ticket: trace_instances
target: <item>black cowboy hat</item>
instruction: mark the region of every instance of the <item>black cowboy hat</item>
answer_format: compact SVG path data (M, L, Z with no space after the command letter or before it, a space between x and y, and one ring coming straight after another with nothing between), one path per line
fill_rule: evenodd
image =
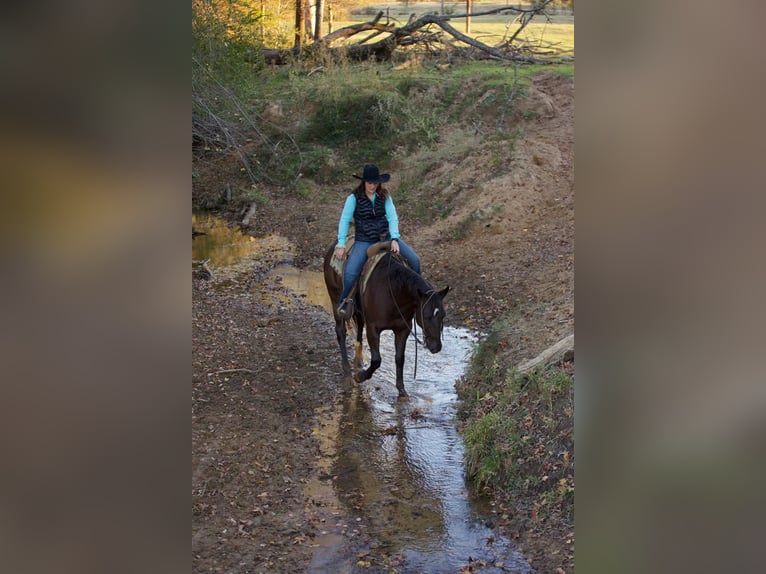
M390 174L386 173L380 174L377 166L373 164L366 164L364 167L362 176L354 175L352 176L358 179L362 180L366 182L377 183L384 183L390 180Z

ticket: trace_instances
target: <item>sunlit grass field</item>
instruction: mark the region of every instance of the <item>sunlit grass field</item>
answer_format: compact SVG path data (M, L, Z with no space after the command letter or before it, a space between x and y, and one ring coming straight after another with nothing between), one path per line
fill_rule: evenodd
M574 16L566 11L549 17L550 21L540 14L521 32L517 39L542 49L549 49L560 55L574 55ZM412 12L418 16L434 12L439 13L442 5L438 2L425 2L411 3L406 10L402 2L375 4L355 11L350 20L335 21L333 26L336 30L342 27L372 20L379 11L384 11L384 16L381 22L385 22L387 14L391 22L399 26L404 25ZM473 17L471 21L471 30L467 35L489 45L495 45L515 32L519 24L515 21L516 15L512 13ZM444 15L455 15L465 13L465 3L444 2ZM474 2L473 12L480 12L508 6L504 3L482 3ZM460 32L466 34L464 18L454 18L449 23ZM359 35L352 40L357 41L363 36Z

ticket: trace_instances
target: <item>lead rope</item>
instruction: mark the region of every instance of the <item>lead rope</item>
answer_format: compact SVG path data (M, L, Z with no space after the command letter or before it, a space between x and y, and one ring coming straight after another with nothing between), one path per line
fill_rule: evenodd
M413 320L413 326L415 334L416 345L415 346L415 356L414 367L413 380L416 380L417 376L418 351L417 336L417 323L414 317Z
M417 327L416 314L413 318L413 329L409 329L412 334L414 331L414 336L417 343L424 345L424 343L418 340L417 335ZM415 353L415 359L413 379L416 379L417 370L418 346L416 343ZM423 317L423 309L435 292L435 290L431 290L428 299L420 306L421 317ZM442 333L443 331L443 324L442 326Z
M410 334L413 335L416 342L415 349L415 355L413 379L416 379L417 375L418 351L418 343L424 346L424 342L419 340L417 336L417 324L416 317L413 317L412 322L412 328L409 328ZM390 271L391 261L394 255L395 254L390 254L388 261L388 285L391 298L402 320L405 321L404 317L393 293L390 280ZM422 313L422 306L421 308L421 315Z

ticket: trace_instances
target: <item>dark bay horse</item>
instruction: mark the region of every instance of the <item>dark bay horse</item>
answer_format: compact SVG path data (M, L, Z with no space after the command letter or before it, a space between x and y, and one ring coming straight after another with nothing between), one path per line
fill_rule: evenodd
M439 291L419 275L410 269L399 256L387 251L378 262L363 287L357 290L354 299L353 319L357 327L357 341L354 367L358 369L353 378L358 382L370 379L381 363L379 348L380 334L386 330L393 330L395 343L396 386L400 398L407 397L403 381L403 372L406 342L413 326L413 317L422 330L425 347L432 353L438 353L442 347L441 336L445 314L443 300L449 290L449 286ZM333 306L337 305L342 279L329 264L335 247L331 246L325 257L325 279ZM349 370L345 341L345 324L334 309L338 341L345 371ZM360 369L362 328L366 327L367 339L371 355L371 363L367 369ZM377 250L390 248L390 241L371 246L367 253L370 258Z

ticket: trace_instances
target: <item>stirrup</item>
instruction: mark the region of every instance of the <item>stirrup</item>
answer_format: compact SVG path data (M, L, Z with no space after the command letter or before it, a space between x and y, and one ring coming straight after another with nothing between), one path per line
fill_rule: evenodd
M347 297L347 298L343 300L337 309L338 314L341 318L346 319L349 317L349 312L353 303L352 299Z

